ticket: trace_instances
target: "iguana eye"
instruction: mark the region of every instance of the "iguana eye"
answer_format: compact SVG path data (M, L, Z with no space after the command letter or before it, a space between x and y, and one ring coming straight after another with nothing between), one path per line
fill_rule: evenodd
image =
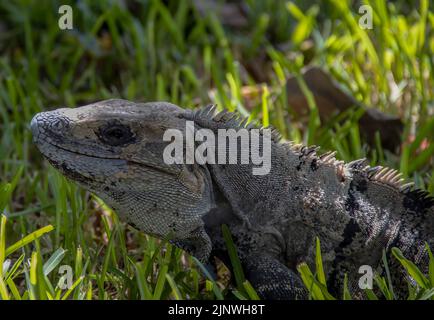
M132 142L134 138L134 134L131 131L129 127L121 124L111 124L104 127L100 128L97 134L101 141L108 145L115 146L120 146Z

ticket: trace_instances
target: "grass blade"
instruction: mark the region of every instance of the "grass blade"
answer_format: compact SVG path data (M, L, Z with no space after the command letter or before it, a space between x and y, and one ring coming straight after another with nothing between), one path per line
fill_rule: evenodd
M28 235L23 238L7 248L6 251L6 256L7 256L19 249L32 242L40 237L46 233L47 233L53 230L55 228L51 225L48 225L35 231Z

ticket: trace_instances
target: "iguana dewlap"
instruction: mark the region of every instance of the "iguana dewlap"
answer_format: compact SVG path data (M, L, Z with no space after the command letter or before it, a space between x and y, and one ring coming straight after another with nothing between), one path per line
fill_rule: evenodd
M425 242L434 246L434 200L425 192L404 184L396 171L381 167L368 167L364 160L357 160L346 164L335 159L334 153L316 154L316 148L281 142L277 133L273 130L271 145L271 168L269 174L253 175L251 164L166 164L163 160L163 153L169 142L162 139L167 129L177 129L186 135L186 121L194 121L195 129L210 129L217 134L218 129L249 129L255 128L230 112L217 113L212 106L193 112L165 102L138 103L122 100L107 100L77 108L64 108L36 114L31 123L35 143L50 163L66 176L100 197L118 213L125 221L141 231L159 238L168 238L203 261L215 255L226 261L227 255L221 231L221 224L228 225L236 244L246 276L263 298L276 299L306 298L306 293L295 269L300 262L306 262L314 268L315 237L319 237L328 284L332 292L339 293L346 272L353 294L361 296L358 288L359 266L370 265L375 271L381 263L383 249L400 248L406 257L422 265L422 269L427 270ZM407 287L394 258L390 258L389 263L395 287Z

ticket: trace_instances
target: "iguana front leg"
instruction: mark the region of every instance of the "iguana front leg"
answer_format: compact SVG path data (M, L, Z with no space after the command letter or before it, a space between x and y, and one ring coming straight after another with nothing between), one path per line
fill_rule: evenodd
M271 300L300 300L309 298L307 292L300 278L295 272L288 268L277 259L263 253L258 253L257 255L251 254L242 260L246 278L250 281L253 286L262 299Z

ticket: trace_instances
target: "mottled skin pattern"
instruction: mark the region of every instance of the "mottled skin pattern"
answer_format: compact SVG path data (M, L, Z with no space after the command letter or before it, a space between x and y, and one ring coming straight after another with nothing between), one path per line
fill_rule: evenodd
M279 142L279 135L274 131L273 136L270 174L261 176L253 175L251 164L166 165L163 161L163 149L169 144L162 139L165 130L174 128L185 132L185 120L194 120L197 129L252 128L235 115L227 112L215 114L214 108L208 107L193 113L166 102L136 103L123 100L108 100L71 110L65 108L37 114L31 124L35 143L47 159L65 175L102 198L128 223L142 231L160 238L168 238L206 263L213 254L227 262L227 255L221 232L221 224L228 225L234 238L246 275L262 297L268 299L302 299L308 297L296 270L297 265L302 261L314 268L315 236L320 238L325 270L331 292L340 295L344 273L348 274L351 292L358 297L363 297L357 285L361 264L379 268L384 248L390 256L390 248L397 247L409 258L427 268L424 244L434 245L434 201L427 193L403 184L397 171L380 167L370 168L363 159L346 164L335 159L333 152L318 156L315 148ZM390 258L392 276L396 290L406 285L400 270Z

